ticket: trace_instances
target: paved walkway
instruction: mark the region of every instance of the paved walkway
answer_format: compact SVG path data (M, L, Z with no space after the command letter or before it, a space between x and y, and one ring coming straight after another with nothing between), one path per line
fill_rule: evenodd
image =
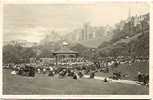
M108 82L116 82L121 83L130 84L141 85L137 83L139 82L136 81L128 80L118 80L108 79ZM105 77L103 77L95 76L94 79L101 80L103 80L104 82ZM84 75L84 78L90 78L90 76L88 75Z

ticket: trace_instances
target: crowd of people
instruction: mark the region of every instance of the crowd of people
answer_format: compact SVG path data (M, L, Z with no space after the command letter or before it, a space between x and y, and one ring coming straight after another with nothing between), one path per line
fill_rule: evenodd
M138 82L139 82L144 85L149 85L149 74L145 74L140 72L139 71L137 77L138 75Z
M121 57L116 58L112 57L110 57L103 59L99 59L96 61L92 63L88 63L88 61L86 60L81 59L80 61L84 60L84 63L78 63L80 64L75 63L71 64L65 63L67 64L60 64L57 66L54 65L56 64L35 64L31 63L25 64L27 63L22 64L8 65L6 66L10 66L8 68L12 69L11 75L12 74L16 74L20 75L25 76L35 77L36 74L46 74L51 77L57 76L60 78L68 77L72 77L74 79L82 78L85 75L90 75L90 78L94 78L96 72L100 72L109 73L111 67L115 68L119 65L125 63L130 64L134 62L143 61L141 62L148 61L148 60L140 58L138 59L139 58L132 59L128 58L124 58L124 59ZM149 76L148 74L144 74L140 72L138 72L137 79L139 82L143 82L144 84L148 84L149 80ZM122 73L120 72L113 72L113 76L111 78L115 79L116 80L121 79L122 76L125 77L128 75L122 75ZM106 77L104 81L107 82L107 78ZM71 60L74 61L75 61L75 59ZM77 59L78 61L78 58Z
M91 78L94 78L93 71L92 72L90 71L94 69L90 69L89 66L87 69L87 66L77 67L67 67L59 66L61 67L57 66L59 67L52 65L53 66L49 65L39 66L36 67L35 65L31 64L17 64L15 65L10 65L10 67L8 67L12 70L11 74L16 74L20 75L25 76L35 77L36 74L46 74L44 75L49 74L47 75L51 77L58 76L60 78L64 78L65 76L70 77L72 77L74 79L82 78L84 76L82 75L89 74L91 73Z

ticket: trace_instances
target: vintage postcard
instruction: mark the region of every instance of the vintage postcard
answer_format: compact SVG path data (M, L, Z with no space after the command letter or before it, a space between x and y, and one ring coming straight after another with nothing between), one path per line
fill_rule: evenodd
M151 85L150 81L151 69L149 68L150 60L150 30L151 20L150 3L146 2L137 2L139 1L131 2L94 2L90 3L86 1L82 3L16 3L3 3L2 6L2 46L2 69L1 73L2 83L2 95L6 97L11 95L11 97L16 96L20 99L20 95L29 95L30 97L34 96L47 95L48 97L71 96L71 97L92 96L108 97L109 95L114 96L137 96L139 99L145 96L150 99L150 91Z

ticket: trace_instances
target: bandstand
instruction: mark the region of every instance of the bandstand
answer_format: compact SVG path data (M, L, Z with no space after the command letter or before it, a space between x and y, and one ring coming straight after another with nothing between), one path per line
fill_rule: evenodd
M70 65L71 59L76 58L77 58L77 57L79 53L75 51L71 50L66 46L69 45L65 42L64 42L60 50L58 50L54 52L53 53L53 54L56 59L56 66L60 65L58 64L63 64L67 65L68 68L69 63Z

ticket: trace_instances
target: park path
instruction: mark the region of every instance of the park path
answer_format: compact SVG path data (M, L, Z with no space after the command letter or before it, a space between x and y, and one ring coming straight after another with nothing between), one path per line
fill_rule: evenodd
M141 85L137 83L139 82L136 81L128 80L118 80L108 79L108 82L112 82L121 83L130 84ZM103 80L104 82L105 77L103 77L95 76L94 79L101 80ZM90 78L90 76L88 75L84 75L84 78Z

